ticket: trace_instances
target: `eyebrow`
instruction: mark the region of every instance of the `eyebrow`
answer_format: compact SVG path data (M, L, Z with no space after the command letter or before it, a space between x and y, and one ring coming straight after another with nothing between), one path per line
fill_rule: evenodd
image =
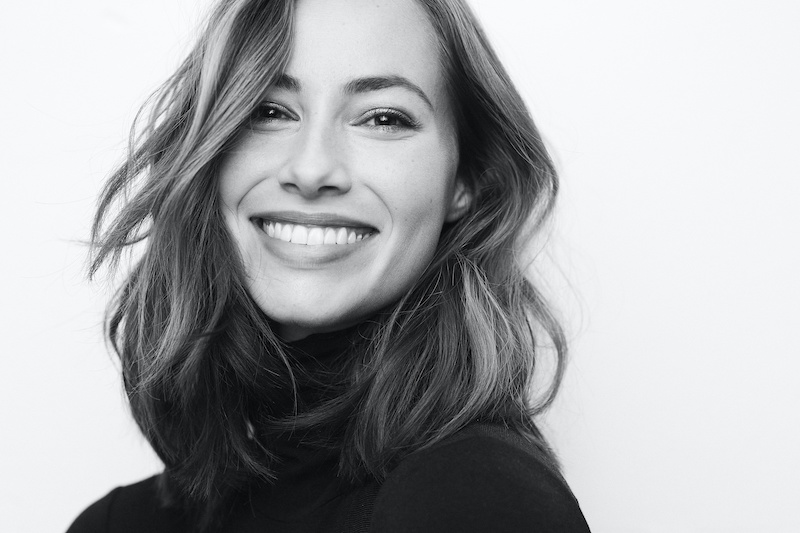
M422 99L433 112L434 106L429 98L421 88L406 78L398 75L389 75L387 76L376 76L353 79L346 84L344 90L345 94L354 95L396 87L404 88L414 93ZM282 74L273 85L277 88L287 90L293 92L299 92L301 88L301 84L299 80L287 74Z
M285 74L281 74L276 80L273 84L275 88L282 89L293 92L299 92L301 86L299 81L295 78L289 75Z

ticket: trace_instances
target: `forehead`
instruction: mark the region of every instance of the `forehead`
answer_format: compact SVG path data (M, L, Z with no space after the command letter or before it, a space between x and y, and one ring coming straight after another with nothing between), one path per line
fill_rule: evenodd
M300 0L297 5L293 47L287 73L313 85L315 79L326 85L333 83L344 84L351 79L379 75L397 75L405 77L418 84L426 91L435 94L439 93L443 83L437 40L432 26L425 13L415 0Z

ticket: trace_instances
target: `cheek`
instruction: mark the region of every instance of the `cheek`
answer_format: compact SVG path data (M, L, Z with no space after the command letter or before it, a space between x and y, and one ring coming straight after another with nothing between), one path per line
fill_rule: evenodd
M243 133L234 145L232 149L227 152L220 164L218 174L220 198L224 209L236 211L241 209L243 201L247 200L247 194L262 181L276 174L283 163L282 159L276 155L287 151L286 147L270 142L254 133Z
M455 182L455 164L440 154L424 152L411 158L405 159L402 164L386 175L389 179L383 180L383 193L394 223L409 227L420 227L438 233L444 221Z
M258 256L260 248L247 218L242 215L242 210L247 201L247 193L258 183L259 175L249 152L241 149L243 143L239 142L236 150L229 153L220 164L218 175L218 192L222 217L228 231L239 253L249 278L258 273L262 258Z
M454 157L448 157L446 150L440 149L419 150L411 156L402 160L402 164L384 168L386 172L380 175L386 178L380 182L380 193L390 213L392 224L390 238L392 242L392 264L387 267L392 274L387 278L396 280L400 284L407 285L420 275L434 255L447 212L455 181L456 162Z

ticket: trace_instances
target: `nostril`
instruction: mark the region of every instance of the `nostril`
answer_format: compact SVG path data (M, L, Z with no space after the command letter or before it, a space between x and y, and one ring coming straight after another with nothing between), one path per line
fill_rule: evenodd
M333 185L323 185L316 188L306 188L291 182L281 183L281 187L288 192L297 193L307 195L337 195L344 192L348 189Z
M349 176L339 163L332 159L324 159L320 157L315 159L308 158L297 158L288 164L284 170L278 177L278 181L284 190L288 192L301 195L305 197L328 196L340 195L348 191L351 185Z

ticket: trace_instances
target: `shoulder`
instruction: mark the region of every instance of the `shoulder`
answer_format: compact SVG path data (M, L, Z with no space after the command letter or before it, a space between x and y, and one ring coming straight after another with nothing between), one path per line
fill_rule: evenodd
M134 484L116 488L84 510L68 529L67 533L122 533L147 531L153 533L182 531L180 512L173 509L165 507L159 498L158 476L154 476Z
M528 446L508 430L493 426L473 426L430 448L418 451L404 459L385 481L376 498L372 530L379 533L445 531L476 532L587 532L588 528L576 500L562 478L553 472L539 459L532 446Z

